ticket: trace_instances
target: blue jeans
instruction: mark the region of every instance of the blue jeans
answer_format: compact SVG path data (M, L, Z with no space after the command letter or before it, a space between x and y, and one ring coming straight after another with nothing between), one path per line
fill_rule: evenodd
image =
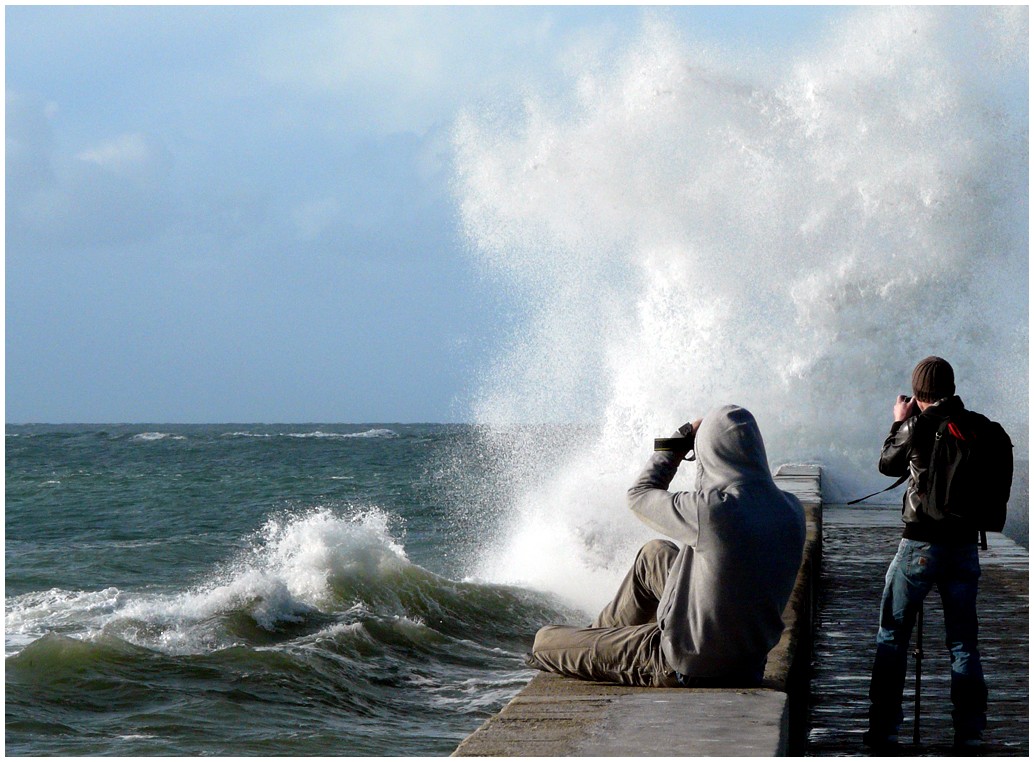
M946 634L945 642L951 657L951 698L953 705L952 719L956 735L971 736L982 732L986 725L986 707L987 693L977 643L976 597L980 570L976 544L956 545L935 544L903 539L886 574L869 696L870 702L869 727L878 734L896 734L903 719L902 698L910 639L918 611L927 593L936 585L942 599Z

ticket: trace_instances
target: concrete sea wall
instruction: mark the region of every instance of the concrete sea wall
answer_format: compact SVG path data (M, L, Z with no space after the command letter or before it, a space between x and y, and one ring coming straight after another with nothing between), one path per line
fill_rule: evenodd
M498 713L460 744L452 756L775 756L803 754L807 712L812 627L814 618L822 538L821 472L817 466L782 466L774 476L782 488L799 496L806 510L808 533L804 556L791 598L783 614L783 637L769 655L763 685L757 689L641 688L586 682L540 673Z

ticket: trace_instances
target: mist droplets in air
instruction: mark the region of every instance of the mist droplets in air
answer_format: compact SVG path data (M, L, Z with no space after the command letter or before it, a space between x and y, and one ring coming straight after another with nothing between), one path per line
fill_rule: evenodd
M481 384L474 412L497 464L483 496L505 506L501 538L482 563L487 577L542 586L594 606L599 596L585 587L610 587L645 534L625 513L624 494L649 451L650 441L721 403L734 402L752 409L762 426L771 462L821 462L832 499L884 484L873 467L895 393L907 392L910 370L919 358L936 353L952 361L964 401L1002 421L1027 454L1027 9L864 8L791 60L751 62L684 37L663 19L647 17L638 38L608 59L587 58L559 94L529 95L517 120L486 112L466 113L457 127L458 192L465 232L486 272L509 283L527 316ZM586 427L575 440L535 426L570 421Z

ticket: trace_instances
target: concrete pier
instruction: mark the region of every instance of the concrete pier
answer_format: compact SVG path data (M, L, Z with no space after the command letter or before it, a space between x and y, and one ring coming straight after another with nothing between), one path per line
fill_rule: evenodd
M756 689L673 689L639 688L586 682L540 673L499 713L461 743L452 756L777 756L802 753L806 728L807 694L810 665L810 635L814 615L822 529L820 470L815 466L783 466L775 476L781 487L798 495L804 505L808 521L808 536L803 560L792 597L783 614L784 632L779 644L770 652L763 686Z
M825 506L824 513L823 565L820 582L821 590L814 639L814 667L811 684L810 729L805 753L811 756L866 755L860 736L867 727L868 689L884 575L901 538L900 506L850 508ZM1029 751L1029 624L1028 595L1029 555L1027 550L1000 534L988 534L988 549L979 551L982 572L978 592L979 644L988 690L988 724L982 756L1027 756ZM944 644L943 608L938 594L933 590L924 603L924 653L921 688L920 746L912 746L914 685L912 665L906 680L901 754L912 756L953 756L948 652Z

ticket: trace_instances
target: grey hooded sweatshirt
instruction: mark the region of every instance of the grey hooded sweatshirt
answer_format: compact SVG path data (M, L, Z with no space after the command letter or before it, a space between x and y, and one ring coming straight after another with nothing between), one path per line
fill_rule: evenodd
M698 466L695 491L673 493L666 490L681 463L679 454L656 452L628 494L630 508L644 523L680 543L680 550L667 579L657 612L664 656L671 667L687 677L756 680L762 676L768 652L777 644L783 629L781 615L790 596L802 557L806 529L803 509L797 497L778 489L771 475L760 431L750 411L730 404L704 416L693 445Z

